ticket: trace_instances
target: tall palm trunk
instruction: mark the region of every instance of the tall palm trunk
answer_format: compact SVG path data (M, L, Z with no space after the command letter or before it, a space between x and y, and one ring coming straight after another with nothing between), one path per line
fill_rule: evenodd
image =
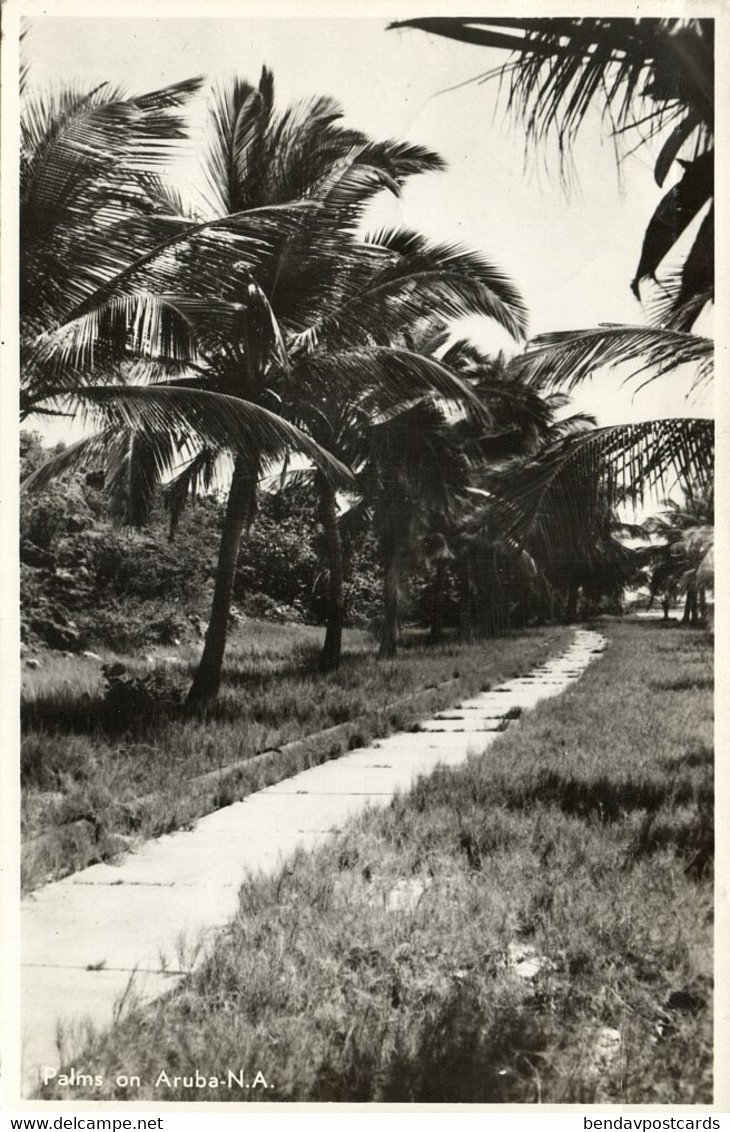
M395 550L390 560L386 565L384 580L384 620L379 651L378 655L380 659L388 659L395 656L397 648L397 641L400 577L401 568L399 554Z
M329 572L326 619L326 636L320 658L320 668L325 671L335 669L339 664L341 656L343 620L344 616L343 585L344 576L343 553L337 510L336 491L321 475L318 479L320 495L321 518L325 535Z
M241 539L253 521L259 472L259 462L239 456L236 460L223 523L212 607L202 657L187 698L189 704L200 703L215 698L219 690L227 635L233 585Z
M694 588L690 587L687 591L684 610L682 620L682 624L695 625L697 618L697 595Z
M706 588L704 585L700 585L698 592L698 618L700 624L704 624L707 618L707 605Z

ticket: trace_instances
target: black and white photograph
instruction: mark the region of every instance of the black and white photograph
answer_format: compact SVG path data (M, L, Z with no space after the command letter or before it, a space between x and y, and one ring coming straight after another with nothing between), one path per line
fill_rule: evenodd
M725 49L723 5L526 5L272 4L13 3L3 9L3 489L4 877L8 918L3 1065L19 1104L56 1112L135 1105L139 1111L346 1106L365 1111L502 1106L503 1111L683 1110L686 1128L700 1128L729 1102L719 1070L727 998L716 971L728 892L715 881L714 658L715 56Z

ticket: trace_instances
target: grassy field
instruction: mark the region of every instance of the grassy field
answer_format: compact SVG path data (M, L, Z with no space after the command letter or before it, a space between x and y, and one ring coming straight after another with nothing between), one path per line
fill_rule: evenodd
M461 769L439 772L382 811L366 813L317 854L300 856L274 880L249 882L242 891L241 911L200 972L164 1001L131 1014L74 1060L87 1073L138 1073L143 1091L106 1088L88 1095L135 1099L392 1102L709 1103L712 1098L712 883L713 849L712 646L707 634L654 623L602 625L611 647L567 694L543 704ZM158 1072L217 1074L224 1067L262 1071L273 1090L153 1088Z
M389 705L424 689L458 678L441 705L530 668L549 653L562 649L570 632L555 628L467 646L423 647L423 633L407 633L401 655L395 662L377 662L372 639L364 632L347 632L343 664L338 672L322 676L315 665L323 631L313 627L247 621L231 640L224 684L218 702L206 711L190 712L181 704L200 651L193 646L172 650L155 649L150 660L104 655L104 661L124 661L131 679L158 674L155 698L117 688L117 696L106 693L99 660L46 654L39 669L25 669L22 708L23 738L21 754L23 853L23 886L25 890L121 852L136 841L185 826L202 814L380 734L415 724L421 715L406 704ZM344 738L326 739L309 750L243 766L232 783L189 786L189 778L251 757L262 751L349 721L354 725Z

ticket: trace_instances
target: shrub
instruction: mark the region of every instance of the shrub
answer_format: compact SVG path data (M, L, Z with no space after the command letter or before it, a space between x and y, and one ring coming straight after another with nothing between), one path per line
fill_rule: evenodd
M131 675L123 664L102 665L102 671L106 686L102 701L103 709L108 724L125 727L133 727L154 717L162 712L179 707L183 699L183 691L172 673L165 669L156 669L141 676Z

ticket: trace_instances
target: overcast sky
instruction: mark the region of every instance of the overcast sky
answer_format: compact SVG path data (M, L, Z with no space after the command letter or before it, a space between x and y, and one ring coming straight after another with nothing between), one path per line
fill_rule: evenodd
M123 82L131 92L141 93L199 73L220 81L235 74L256 82L263 63L274 71L279 107L292 97L328 94L340 100L348 122L378 137L404 138L425 144L445 157L449 170L412 180L400 201L385 198L374 207L373 224L405 224L435 238L460 242L489 256L508 272L521 289L531 311L531 334L595 325L601 322L641 322L643 312L628 288L638 260L644 229L662 193L654 183L652 154L642 148L617 171L613 142L602 129L599 114L586 123L575 152L576 181L568 197L559 180L553 150L526 165L522 127L507 122L496 82L470 83L440 94L504 61L502 54L411 31L388 31L382 19L240 19L34 18L26 42L34 86L71 80ZM664 416L712 414L710 393L686 401L687 375L659 381L634 397L616 375L607 375L576 395L576 406L595 413L602 424ZM500 335L470 320L467 330L488 348L507 344ZM195 180L195 169L186 167L185 175Z

